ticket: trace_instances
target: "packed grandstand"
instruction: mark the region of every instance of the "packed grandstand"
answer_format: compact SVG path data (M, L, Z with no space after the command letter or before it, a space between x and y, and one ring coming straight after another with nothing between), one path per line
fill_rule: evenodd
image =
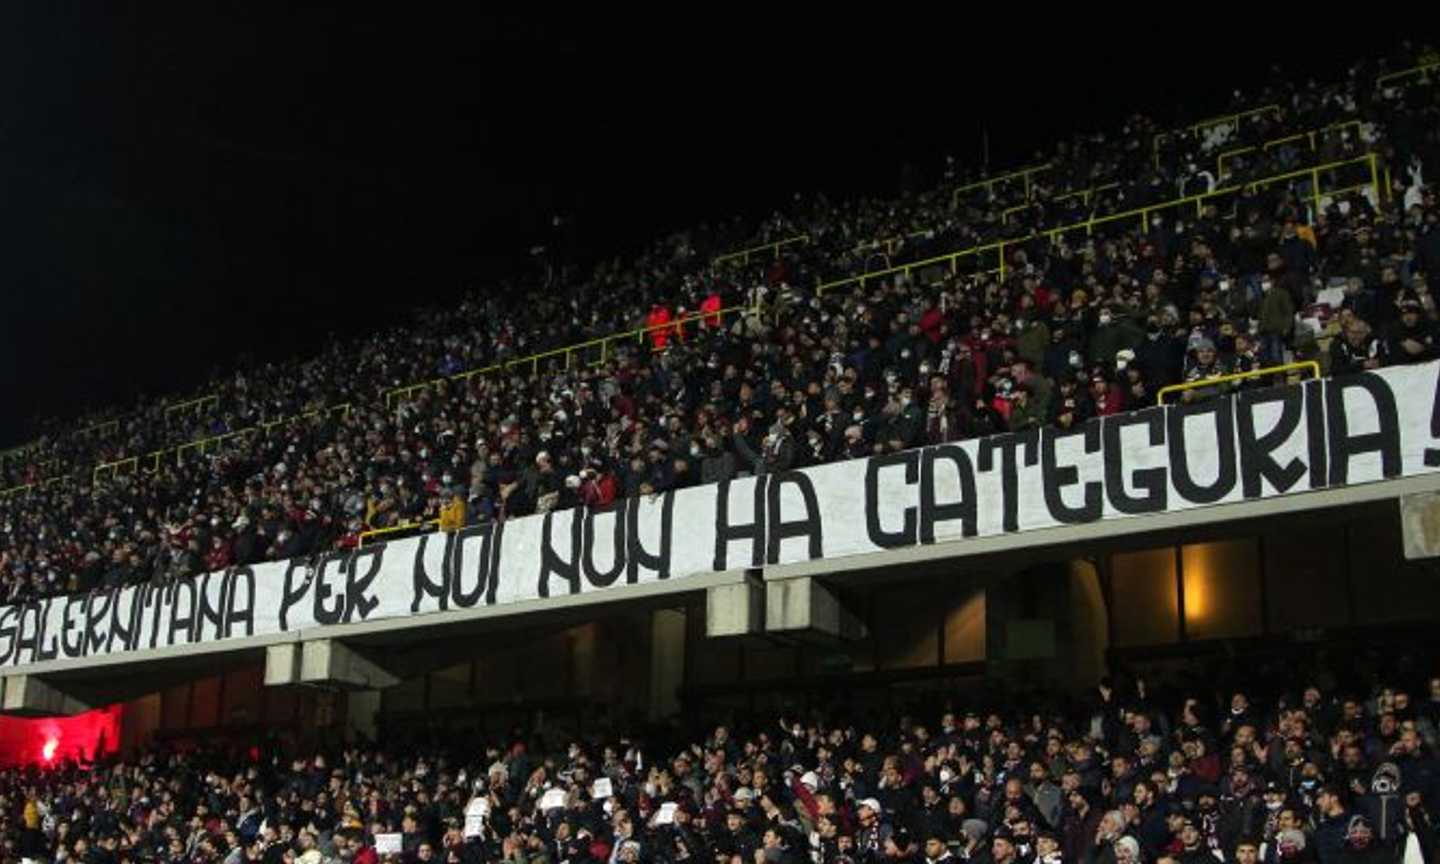
M413 322L291 362L233 371L191 394L47 425L44 436L0 456L0 602L177 581L240 564L305 557L412 530L450 530L574 507L602 509L634 496L1041 426L1070 427L1165 400L1203 400L1280 381L1297 368L1338 376L1440 359L1440 320L1427 277L1440 271L1440 213L1426 178L1440 171L1434 53L1410 50L1384 63L1358 63L1334 83L1279 83L1239 98L1230 116L1169 131L1138 114L1119 129L1062 140L1044 162L987 178L951 166L940 186L890 199L798 199L751 230L697 230L666 237L638 259L503 292L479 290L456 308L418 311ZM759 716L689 735L671 729L557 742L523 733L463 747L398 741L293 754L152 746L123 758L0 772L0 858L60 861L504 861L529 864L713 861L729 864L948 862L1056 864L1435 862L1440 688L1432 659L1384 658L1370 668L1314 668L1305 680L1266 680L1161 705L1140 681L1103 682L1081 706L928 705L908 716Z

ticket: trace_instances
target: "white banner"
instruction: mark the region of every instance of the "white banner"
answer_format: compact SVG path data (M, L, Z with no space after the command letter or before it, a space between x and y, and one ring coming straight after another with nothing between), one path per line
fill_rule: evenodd
M1089 422L1067 432L1051 429L932 447L629 500L613 512L570 511L400 540L351 552L231 569L167 587L138 586L0 608L0 667L299 631L319 627L510 604L744 568L828 558L1279 496L1440 470L1440 403L1436 403L1439 362L1344 378L1259 390L1188 406L1157 407Z

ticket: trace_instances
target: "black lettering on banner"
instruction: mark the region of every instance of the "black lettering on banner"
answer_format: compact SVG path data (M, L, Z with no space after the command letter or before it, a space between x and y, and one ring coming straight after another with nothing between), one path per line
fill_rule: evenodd
M170 611L166 645L186 644L200 641L196 612L197 608L196 590L197 586L193 580L185 579L172 583L167 592ZM186 604L182 614L181 594L186 596ZM183 642L176 637L181 633L185 634Z
M161 621L165 606L171 601L171 593L172 589L164 587L154 587L146 590L145 596L147 604L153 603L154 612L151 622L150 648L156 648L161 632Z
M488 570L485 574L486 594L486 606L493 606L497 601L498 586L500 577L501 555L503 546L504 522L496 523L490 540L491 548L490 562Z
M101 629L102 625L108 624L110 609L115 600L116 592L112 590L93 593L87 596L85 605L86 611L85 642L84 640L83 655L87 656L100 653L101 648L106 645L106 635Z
M314 579L314 574L303 559L292 559L287 562L282 590L281 602L278 618L282 633L288 630L288 611L304 599ZM295 575L297 571L304 575L297 586Z
M9 665L13 656L18 662L17 641L17 628L14 622L20 612L15 605L0 607L0 665Z
M570 594L577 594L581 591L579 562L580 552L580 536L582 522L578 514L573 509L562 514L570 519L570 556L568 561L561 558L552 547L552 526L557 514L553 512L545 514L542 532L541 555L541 564L538 585L538 597L549 598L549 581L552 574L566 580Z
M1022 432L993 436L981 441L978 456L978 467L981 472L994 471L994 453L998 450L1001 454L1002 508L1002 530L1008 533L1019 530L1018 516L1019 494L1017 450L1024 447L1024 465L1030 467L1037 463L1038 428L1032 428Z
M228 572L220 571L203 575L198 587L197 608L195 615L195 641L200 642L206 641L205 628L207 623L213 625L213 640L225 639L224 621L227 604ZM219 596L212 607L210 598L212 582L219 586Z
M136 586L128 588L116 588L112 590L111 614L109 631L106 642L106 653L113 653L118 640L121 650L134 650L139 645L140 622L143 609L143 600L144 586ZM130 606L121 617L121 597L130 597Z
M490 582L492 550L492 544L498 529L498 522L484 525L467 527L455 533L449 554L449 581L451 588L450 596L456 607L468 609L479 604ZM465 571L465 542L477 537L481 539L480 551L475 564L476 580L472 591L466 592L463 586Z
M29 651L29 662L35 662L37 658L41 610L39 604L32 601L24 603L20 608L16 656L18 662L21 652ZM27 622L32 623L31 627L27 628Z
M437 599L439 611L447 611L450 591L450 581L453 577L450 560L455 539L453 534L443 534L445 547L438 581L431 579L425 561L425 555L430 541L437 535L427 534L420 536L415 553L412 578L413 586L411 613L418 613L423 602L428 597Z
M1143 514L1161 512L1167 508L1168 488L1165 467L1135 470L1129 475L1136 489L1145 494L1131 495L1125 483L1123 430L1131 426L1145 426L1148 432L1148 446L1157 447L1165 443L1165 410L1157 406L1126 414L1112 415L1103 419L1103 459L1105 466L1105 485L1108 499L1115 510L1124 514Z
M40 617L40 626L37 641L37 658L40 662L54 659L59 656L59 640L56 634L49 634L50 612L55 598L47 598L44 602Z
M1440 376L1438 376L1433 400L1430 427L1430 435L1432 439L1440 439ZM1429 447L1424 449L1423 462L1428 467L1440 467L1440 448Z
M594 509L586 507L583 519L581 560L583 572L587 581L593 586L601 588L609 587L617 581L626 565L626 513L624 504L614 508L610 513L613 521L612 536L612 562L609 570L601 571L595 566L594 556L595 522L599 514Z
M1179 404L1169 408L1167 437L1170 460L1170 474L1173 485L1182 500L1191 504L1211 504L1220 501L1234 489L1237 478L1234 414L1234 399L1226 397L1187 404ZM1193 417L1201 417L1213 414L1217 445L1215 455L1218 462L1216 479L1208 485L1201 485L1194 480L1189 463L1190 452L1186 432L1186 420Z
M1324 382L1320 379L1308 381L1304 384L1308 450L1310 467L1310 485L1312 489L1320 489L1328 486L1328 459L1325 420L1324 393Z
M864 508L867 532L870 543L878 548L889 549L915 545L918 541L918 509L914 505L903 508L902 528L897 532L885 531L880 523L879 478L882 469L901 465L905 467L904 481L907 486L913 486L919 481L921 452L913 449L874 457L867 460L866 471Z
M60 635L60 645L61 651L66 658L74 659L83 656L85 645L85 633L80 623L74 616L77 605L83 610L86 598L82 595L71 595L66 597L62 612L62 631ZM71 639L72 631L77 638Z
M379 604L379 600L368 592L380 572L386 547L382 544L366 548L355 549L349 556L345 568L345 604L344 623L351 623L355 620L365 621ZM362 560L368 562L363 577L359 574Z
M1298 457L1281 466L1271 454L1287 442L1299 426L1303 407L1303 391L1294 385L1260 390L1242 391L1236 398L1236 421L1243 495L1248 500L1263 495L1262 479L1268 481L1278 494L1286 493L1305 476L1307 468ZM1259 405L1280 404L1281 414L1274 427L1263 435L1257 435L1255 414Z
M767 496L768 547L766 559L769 564L779 564L780 543L785 539L804 537L808 539L807 552L809 561L823 556L822 523L818 501L813 483L808 474L793 470L774 474L768 477ZM784 485L793 485L798 489L804 502L806 512L804 518L786 521L782 520L781 507L781 492Z
M1378 375L1363 374L1336 378L1327 382L1327 421L1330 449L1330 486L1343 486L1349 482L1350 461L1353 457L1368 453L1378 453L1381 458L1381 475L1388 479L1399 475L1402 468L1398 411L1394 394L1385 379ZM1370 397L1374 406L1373 415L1367 410L1360 413L1374 417L1379 426L1376 432L1354 435L1349 432L1349 418L1345 406L1345 393L1350 390L1364 390Z
M667 580L670 575L673 526L674 492L669 490L663 494L661 508L660 550L654 555L644 548L639 528L639 515L641 500L639 496L628 499L625 505L627 536L626 559L627 583L633 584L638 581L640 567L644 568L656 574L658 580Z
M333 551L320 556L315 568L313 600L313 617L318 625L333 625L339 623L345 615L346 597L342 582L337 580L334 588L326 579L327 571L336 570L343 577L344 565L349 553L342 551ZM336 597L333 606L326 603L332 596Z
M1074 508L1064 502L1063 489L1079 482L1079 470L1076 465L1059 465L1057 450L1059 443L1082 434L1085 454L1099 453L1102 448L1101 422L1096 418L1067 430L1052 428L1043 431L1041 441L1042 482L1045 504L1052 518L1063 524L1082 524L1097 521L1103 514L1104 491L1102 482L1091 481L1084 484L1082 503Z
M256 578L253 569L248 566L239 566L231 569L227 577L229 581L226 593L227 599L224 629L225 638L230 638L235 634L238 624L244 623L244 637L254 636L254 619L256 595ZM236 599L241 596L242 583L244 587L245 604L241 606Z
M919 542L928 545L936 542L935 527L938 522L960 520L962 536L971 538L977 534L978 507L974 466L968 452L962 447L951 443L923 449L920 470ZM950 462L956 468L961 500L939 505L936 498L936 464L942 460Z
M749 563L742 566L750 568L761 567L764 563L767 503L766 494L766 477L753 478L753 521L748 523L731 524L730 519L729 489L734 481L726 480L717 485L716 530L716 545L713 569L718 572L728 570L728 544L738 540L748 540L752 543Z

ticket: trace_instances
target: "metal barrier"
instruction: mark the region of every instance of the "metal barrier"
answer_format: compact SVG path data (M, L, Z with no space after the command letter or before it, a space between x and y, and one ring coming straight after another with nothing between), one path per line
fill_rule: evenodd
M1279 114L1282 108L1274 103L1234 114L1212 118L1177 130L1157 134L1152 142L1152 147L1155 169L1159 169L1161 164L1160 151L1162 141L1167 141L1180 133L1195 134L1220 126L1232 125L1237 133L1240 128L1240 122L1247 118L1269 113Z
M7 498L19 493L33 490L38 488L41 489L48 488L68 478L61 476L57 476L40 481L20 485L0 490L0 499Z
M88 435L92 433L98 433L104 435L113 434L118 432L120 427L120 420L111 420L92 425L81 430L76 434L83 435Z
M215 394L210 394L198 398L166 406L165 411L165 416L167 420L175 413L193 410L197 416L203 412L206 405L218 405L219 397Z
M1064 234L1084 229L1089 236L1097 227L1116 222L1138 219L1142 230L1147 230L1149 215L1177 207L1195 205L1197 215L1201 213L1207 201L1297 178L1309 176L1312 180L1311 195L1318 214L1322 198L1373 186L1379 195L1379 178L1377 156L1373 152L1363 157L1315 166L1301 170L1274 175L1247 183L1104 216L1093 217L1085 221L1030 234L1023 237L998 241L906 264L828 282L817 286L817 293L854 282L863 287L867 280L903 273L907 276L917 270L949 263L952 273L958 273L959 259L997 252L998 265L981 271L986 273L997 272L1003 280L1007 267L1004 249L1028 243L1040 236L1045 236L1053 242ZM1370 182L1352 186L1322 191L1320 181L1321 173L1368 163L1370 170Z
M717 256L711 262L712 266L718 265L723 262L739 259L741 264L748 264L752 254L769 250L775 258L779 258L781 248L798 243L808 244L810 240L809 234L803 234L783 240Z
M1262 149L1267 151L1273 148L1301 140L1307 140L1311 151L1316 151L1318 142L1317 135L1321 136L1354 127L1352 128L1358 137L1362 128L1362 123L1358 120L1350 120L1325 127L1272 140L1257 146L1248 146L1222 152L1217 157L1217 178L1223 176L1225 161L1236 156Z
M1237 381L1304 370L1310 371L1315 379L1321 378L1320 365L1315 361L1301 361L1252 370L1245 372L1227 374L1196 381L1169 385L1161 388L1157 394L1157 405L1164 405L1167 394L1196 389L1201 389Z
M961 195L968 192L983 188L993 197L995 185L1019 178L1024 182L1024 197L1028 200L1031 194L1032 178L1035 174L1052 168L1051 164L1047 162L1039 165L1027 167L992 178L974 182L958 188L952 193L952 209L958 207Z
M1001 216L1002 225L1007 224L1011 215L1026 210L1038 203L1049 204L1055 204L1078 197L1082 199L1084 205L1089 206L1091 197L1096 194L1120 187L1120 183L1109 183L1087 189L1063 194L1049 199L1043 202L1028 201L1024 204L1013 206L1002 211Z
M420 522L413 522L384 528L362 531L358 537L361 547L370 539L377 536L422 529L438 525L439 519Z
M1414 67L1380 76L1376 80L1377 86L1383 87L1388 83L1410 77L1423 75L1429 72L1440 71L1440 61L1433 61L1418 65Z
M684 340L684 328L688 325L709 320L715 321L715 326L724 326L724 319L732 315L758 311L755 306L727 306L719 310L691 313L663 324L644 327L522 357L452 375L447 378L438 378L385 391L384 398L386 407L393 407L397 402L432 389L438 389L452 381L465 382L478 375L511 370L528 365L532 374L538 374L541 361L563 357L565 372L575 369L577 358L589 368L599 367L614 357L612 347L618 343L643 342L646 337L655 332L673 330L676 338ZM597 352L598 356L592 360L585 360L585 352Z
M92 483L97 485L107 476L112 479L119 476L122 470L128 467L133 474L141 470L141 460L149 460L147 473L158 472L163 458L173 456L177 465L185 454L192 451L202 454L230 440L259 433L268 434L272 429L307 419L312 419L339 411L347 419L352 407L349 402L340 405L310 411L278 420L259 423L254 426L213 436L209 436L147 453L143 456L130 457L96 465L92 472Z

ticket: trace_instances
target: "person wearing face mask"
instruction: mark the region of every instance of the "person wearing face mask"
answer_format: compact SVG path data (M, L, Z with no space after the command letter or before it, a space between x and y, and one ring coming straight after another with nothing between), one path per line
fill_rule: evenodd
M1096 320L1096 326L1090 338L1089 362L1094 365L1112 366L1117 353L1124 349L1136 349L1144 340L1144 334L1127 316L1123 307L1113 303L1101 308Z

